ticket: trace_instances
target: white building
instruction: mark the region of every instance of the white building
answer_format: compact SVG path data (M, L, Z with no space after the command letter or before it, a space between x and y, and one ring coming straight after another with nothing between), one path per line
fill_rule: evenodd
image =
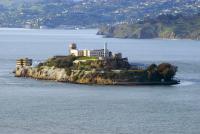
M97 58L101 57L106 58L112 57L112 52L110 52L107 48L107 42L104 46L104 49L90 50L84 49L86 50L78 50L76 45L77 44L73 43L69 45L69 53L70 55L79 56L94 57L99 57Z

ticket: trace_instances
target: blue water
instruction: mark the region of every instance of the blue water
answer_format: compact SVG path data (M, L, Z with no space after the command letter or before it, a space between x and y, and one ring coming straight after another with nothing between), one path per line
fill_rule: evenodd
M5 134L100 134L188 134L200 134L200 42L191 40L170 40L156 39L152 40L112 39L106 39L96 35L96 30L35 30L13 29L0 29L0 133ZM181 81L181 85L173 86L97 86L77 85L64 83L60 83L13 77L12 72L15 66L15 59L22 57L27 57L32 58L37 62L48 58L54 55L64 55L68 52L67 47L70 42L76 42L80 49L89 48L89 49L98 48L102 48L107 41L109 49L115 52L122 52L125 57L129 57L129 61L140 63L153 63L169 62L178 66L179 70L177 76Z

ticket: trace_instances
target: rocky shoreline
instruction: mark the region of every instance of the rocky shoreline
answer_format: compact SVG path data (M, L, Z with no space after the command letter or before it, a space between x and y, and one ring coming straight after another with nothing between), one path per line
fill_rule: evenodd
M108 85L114 85L114 83L112 80L103 78L101 77L93 77L94 73L95 72L90 71L86 71L74 70L69 76L67 73L65 69L62 69L53 67L49 67L45 66L47 67L43 67L43 69L40 69L36 67L17 67L15 71L15 77L24 77L36 79L41 80L50 80L60 82L64 82L80 84L91 84ZM76 78L79 77L82 76L82 78ZM90 77L87 76L91 75L90 76Z
M174 85L179 84L179 80L161 81L150 81L146 82L134 81L130 81L127 79L113 79L103 76L106 74L100 74L100 72L93 71L73 70L70 75L64 68L59 68L44 66L42 68L32 67L20 67L18 66L14 72L15 73L15 77L22 77L31 78L39 80L48 80L52 81L69 83L80 84L95 85L93 84L100 85L120 85L124 86L129 85Z
M101 35L105 38L113 38L130 39L153 39L157 38L164 39L185 39L200 40L200 36L199 32L192 32L184 35L180 35L176 33L174 32L176 31L169 31L165 30L159 31L153 31L148 27L143 28L143 29L139 27L140 28L132 28L135 26L131 25L126 25L127 24L123 25L111 26L106 26L102 27L98 30L97 35ZM157 29L156 27L155 29Z

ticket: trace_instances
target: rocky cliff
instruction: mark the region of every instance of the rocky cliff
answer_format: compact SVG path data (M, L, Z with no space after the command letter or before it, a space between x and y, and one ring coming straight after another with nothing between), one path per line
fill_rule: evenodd
M61 82L66 82L84 84L97 84L110 85L114 84L114 81L108 78L101 77L100 75L97 75L96 71L92 71L74 70L70 72L70 73L63 68L59 68L44 66L42 68L32 67L20 67L20 66L16 68L15 72L15 76L18 77L28 77L36 79L47 80L51 80Z
M39 67L24 67L20 66L16 67L15 74L16 77L28 77L41 80L51 80L61 82L66 82L80 84L89 84L110 85L169 85L178 84L179 82L175 80L171 79L173 75L174 77L176 69L175 71L174 68L161 69L158 73L157 66L153 66L151 65L148 70L140 70L118 71L108 71L106 72L93 70L89 71L83 70L72 70L70 71L63 68L58 68L45 66Z

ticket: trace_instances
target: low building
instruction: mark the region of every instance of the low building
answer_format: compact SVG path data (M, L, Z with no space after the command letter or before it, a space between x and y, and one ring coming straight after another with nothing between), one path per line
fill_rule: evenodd
M25 59L20 59L16 60L16 66L32 66L32 59L24 58Z

